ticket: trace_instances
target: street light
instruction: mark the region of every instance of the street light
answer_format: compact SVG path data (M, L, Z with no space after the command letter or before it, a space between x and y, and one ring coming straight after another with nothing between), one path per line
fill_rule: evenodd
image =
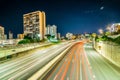
M102 34L103 34L103 29L99 29L99 33Z
M94 38L98 35L96 33L92 33L92 37Z

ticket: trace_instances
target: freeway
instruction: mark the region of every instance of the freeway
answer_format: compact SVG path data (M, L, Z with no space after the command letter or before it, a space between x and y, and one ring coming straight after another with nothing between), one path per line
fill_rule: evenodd
M49 76L45 76L47 77L47 80L93 80L94 78L90 68L88 65L88 61L86 56L84 52L84 43L82 42L77 42L79 43L75 44L67 54L57 66L51 73Z
M45 49L39 50L31 54L25 55L21 57L16 58L6 62L0 64L0 80L25 80L27 79L32 75L46 64L51 60L58 55L69 46L72 44L70 43L67 42L63 43L56 45L53 46Z
M85 44L84 46L84 42L80 42L78 43L72 47L70 51L67 54L55 68L51 70L51 72L43 79L52 80L120 80L120 68L117 67L107 60L102 56L99 54L93 49L91 44Z
M1 48L0 46L0 58L7 57L9 55L15 54L21 52L29 50L40 47L42 46L52 44L50 43L35 43L31 44L19 45L12 45Z
M99 54L93 49L91 44L87 44L83 47L85 47L86 54L88 58L92 71L94 75L95 80L120 80L120 68L116 66L112 63Z

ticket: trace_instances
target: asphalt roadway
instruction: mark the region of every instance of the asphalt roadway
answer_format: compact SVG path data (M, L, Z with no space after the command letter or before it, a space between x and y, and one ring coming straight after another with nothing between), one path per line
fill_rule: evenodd
M120 68L115 66L114 64L113 64L98 53L93 49L91 44L84 44L84 42L80 42L78 43L72 47L70 51L67 54L61 61L51 72L47 77L46 75L47 79L48 80L120 80Z
M20 56L22 57L16 58L11 60L0 64L0 80L26 80L31 76L37 71L41 68L51 60L58 55L65 49L72 44L70 43L67 42L63 43L56 45L53 46L48 48L36 51L34 53L26 55Z

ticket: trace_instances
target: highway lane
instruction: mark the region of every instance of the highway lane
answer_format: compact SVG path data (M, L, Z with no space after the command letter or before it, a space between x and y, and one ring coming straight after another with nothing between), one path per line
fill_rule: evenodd
M47 45L52 43L34 43L32 44L28 44L22 45L18 45L14 46L16 45L11 45L6 47L0 48L0 58L10 55L15 54L19 52L20 52L32 49L42 46Z
M4 63L1 63L0 66L0 80L17 80L15 79L19 80L17 79L21 80L24 80L28 78L32 75L38 70L51 60L53 58L59 54L60 54L61 50L62 51L70 45L72 44L70 43L62 43L64 44L59 44L48 48L43 50L39 50L35 52L32 54L30 54L17 58Z
M88 58L92 71L94 75L94 79L97 80L120 80L120 68L117 67L113 64L107 60L102 56L99 54L93 49L91 44L87 44L83 47L85 47L86 54Z
M53 68L53 72L52 70L50 74L49 72L50 75L45 77L48 79L46 80L94 80L93 75L89 66L88 60L84 51L84 43L82 42L77 42L79 43L75 44L67 54L57 66L54 70Z
M47 77L46 75L47 80L120 80L120 68L117 67L107 60L93 49L91 44L87 44L83 45L85 44L81 42L79 44L78 42L75 46L74 45L71 49L58 65L57 64L56 68L51 71Z

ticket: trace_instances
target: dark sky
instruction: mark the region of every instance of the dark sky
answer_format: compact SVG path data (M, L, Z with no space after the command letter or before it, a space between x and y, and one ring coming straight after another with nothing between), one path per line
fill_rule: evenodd
M41 11L45 11L47 20L47 24L54 24L58 26L58 32L59 32L63 35L64 35L68 32L76 33L93 32L98 32L98 29L101 28L105 29L105 26L112 23L116 23L120 22L120 0L0 0L0 25L4 27L5 27L5 31L7 34L10 29L15 35L19 33L23 33L23 14L28 13L34 11L40 10Z

